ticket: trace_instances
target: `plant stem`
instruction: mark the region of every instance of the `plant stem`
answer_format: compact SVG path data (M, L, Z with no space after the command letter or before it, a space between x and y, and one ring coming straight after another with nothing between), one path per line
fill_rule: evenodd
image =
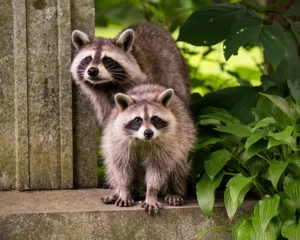
M264 195L263 189L264 190L261 185L254 180L252 182L257 189L259 194L260 194L260 197L263 197Z
M269 165L270 163L270 161L268 159L257 153L256 155L263 159L267 162L268 162Z

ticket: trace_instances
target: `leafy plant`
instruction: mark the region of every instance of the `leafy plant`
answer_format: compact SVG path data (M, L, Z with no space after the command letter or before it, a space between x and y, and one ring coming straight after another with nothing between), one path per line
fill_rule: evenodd
M203 172L197 186L197 198L201 209L209 217L213 208L215 191L223 179L227 181L224 197L225 206L228 216L232 220L238 208L243 202L246 194L252 191L260 200L256 205L252 215L239 220L233 229L233 239L276 239L281 233L286 236L300 236L300 230L294 221L299 220L300 206L300 149L299 145L300 127L300 100L294 102L291 97L285 99L278 96L262 93L256 105L251 111L256 120L248 124L244 124L225 110L212 107L204 108L200 113L199 123L200 129L206 133L205 138L200 138L197 147L197 153L209 153L208 159L204 163ZM194 161L201 161L201 159L194 158Z

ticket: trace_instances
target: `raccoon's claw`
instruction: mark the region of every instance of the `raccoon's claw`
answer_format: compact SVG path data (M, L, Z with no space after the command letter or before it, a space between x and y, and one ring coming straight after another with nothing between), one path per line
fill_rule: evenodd
M129 207L135 205L135 201L131 198L127 199L123 199L119 197L116 201L115 204L116 206L123 207Z
M103 203L107 204L111 204L115 203L119 196L116 194L112 194L114 195L107 196L103 198L102 199Z
M146 212L150 215L155 212L156 213L158 213L160 208L161 210L162 208L162 204L158 202L153 203L149 203L145 202L143 203L142 203L141 207L144 208L145 212Z
M172 194L168 194L165 198L165 200L169 205L174 206L179 206L184 204L184 200L180 195Z

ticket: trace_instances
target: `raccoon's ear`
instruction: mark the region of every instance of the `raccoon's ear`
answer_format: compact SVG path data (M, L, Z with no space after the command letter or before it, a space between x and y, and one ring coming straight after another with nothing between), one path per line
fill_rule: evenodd
M72 33L72 41L76 49L78 50L80 49L87 44L88 44L92 41L91 40L87 34L83 32L78 30L74 30Z
M134 103L134 100L127 95L125 94L119 93L115 95L114 99L117 106L121 111L123 111L127 108L132 104Z
M130 52L132 48L134 41L135 37L134 32L132 29L128 29L126 30L120 34L116 40L116 44L120 47L126 52Z
M169 105L174 95L174 90L172 89L167 89L162 93L161 93L157 99L157 102L161 104L166 107L169 107Z

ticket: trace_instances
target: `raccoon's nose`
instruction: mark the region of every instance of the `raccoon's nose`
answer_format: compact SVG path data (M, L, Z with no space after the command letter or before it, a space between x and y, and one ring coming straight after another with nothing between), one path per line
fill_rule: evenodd
M92 68L89 68L87 72L89 73L87 74L94 77L97 76L99 73L99 69L95 67L90 67Z
M147 129L144 131L144 135L146 139L148 139L152 138L154 134L152 130L151 129Z

